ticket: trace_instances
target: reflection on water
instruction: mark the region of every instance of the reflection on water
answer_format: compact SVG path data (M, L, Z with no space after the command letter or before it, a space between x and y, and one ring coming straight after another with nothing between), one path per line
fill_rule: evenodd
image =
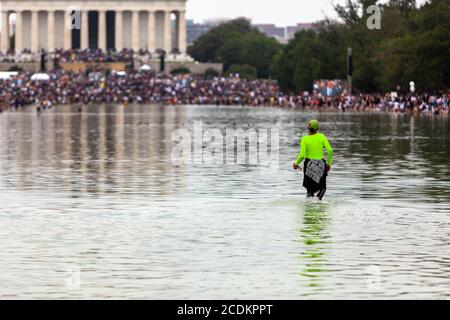
M9 114L2 124L2 132L6 135L7 141L2 157L4 171L17 170L18 176L14 182L19 190L41 190L49 186L57 185L59 191L63 191L85 194L112 193L120 191L124 188L150 190L161 195L170 193L172 180L175 175L169 158L171 150L170 138L173 131L182 124L184 115L183 109L176 113L166 112L149 112L142 115L141 110L122 107L101 106L87 113L72 112L43 114L38 118L33 113ZM164 173L165 174L157 179L139 179L139 173L141 169ZM177 177L183 177L183 168L177 168ZM42 179L46 182L43 186ZM178 178L174 183L179 183Z
M448 117L415 117L410 115L333 113L311 114L282 109L226 107L101 106L88 108L79 114L77 107L58 107L37 116L33 110L0 113L0 298L248 298L448 298L450 289L450 170L448 157L450 131ZM172 131L181 128L191 129L195 121L202 121L204 129L280 129L280 171L274 172L252 165L172 165ZM335 149L336 161L329 178L325 203L308 202L301 184L302 175L289 168L298 151L298 142L310 117L318 118Z
M313 201L306 201L303 216L303 221L301 231L301 237L305 247L305 249L300 258L304 261L305 269L301 273L301 275L308 278L310 287L320 287L321 274L326 271L326 255L325 251L329 242L325 233L327 225L329 222L329 217L327 213L327 208L328 204L324 203L317 203Z

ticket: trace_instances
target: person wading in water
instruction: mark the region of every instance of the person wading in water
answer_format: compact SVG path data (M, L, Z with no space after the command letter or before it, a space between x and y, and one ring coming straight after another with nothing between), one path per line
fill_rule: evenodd
M293 164L293 169L295 170L299 169L302 161L305 160L304 165L304 178L303 185L307 190L307 197L314 197L315 192L318 192L317 196L321 201L326 191L326 178L328 173L331 169L333 158L333 150L325 135L319 132L319 122L316 120L311 120L308 124L309 135L304 136L301 140L300 145L300 152L297 159ZM328 157L325 162L323 149L326 149Z

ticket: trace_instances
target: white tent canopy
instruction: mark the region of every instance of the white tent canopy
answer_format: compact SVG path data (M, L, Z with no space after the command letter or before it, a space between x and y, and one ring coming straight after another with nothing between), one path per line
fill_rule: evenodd
M46 81L50 80L50 76L48 74L44 73L36 73L31 76L31 80Z
M139 70L142 71L150 71L151 69L151 67L147 64L145 64L141 66Z
M14 76L17 76L18 74L18 72L0 72L0 78L1 80L5 80L9 79Z
M3 71L1 72L0 73L0 79L3 80L11 79L11 77L17 76L19 73L15 71Z

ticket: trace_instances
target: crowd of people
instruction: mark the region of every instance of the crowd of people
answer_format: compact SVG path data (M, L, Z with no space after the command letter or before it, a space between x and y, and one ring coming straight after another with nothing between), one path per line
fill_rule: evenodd
M433 94L394 96L390 94L365 94L355 95L351 99L344 94L333 97L328 97L315 93L303 93L298 95L284 94L274 80L244 80L236 76L207 79L190 75L170 75L156 74L152 72L94 72L84 73L56 70L48 73L50 80L31 80L31 72L22 72L10 79L0 80L0 100L2 109L15 108L30 105L34 105L40 110L56 105L75 104L86 105L108 103L118 103L123 104L140 103L211 105L227 105L266 106L294 108L315 108L319 109L334 108L344 111L356 110L361 111L375 110L397 112L405 112L448 113L449 107L449 94Z
M0 55L0 62L5 63L15 63L32 62L36 62L37 60L37 56L27 49L24 49L23 51L19 53L15 53L14 51L8 51L1 54Z
M316 94L312 94L312 99L307 99L306 105L316 105L320 107L335 107L340 110L367 111L375 110L379 111L396 112L402 113L407 112L441 114L445 114L449 112L450 93L441 92L429 94L431 93L416 94L412 93L404 94L391 93L383 94L362 94L353 95L351 98L345 94L334 97L321 97Z
M56 61L59 63L72 63L76 62L95 63L106 63L119 62L127 64L133 63L135 58L139 62L145 61L149 61L153 55L147 50L140 49L139 51L125 48L119 51L113 50L106 51L101 49L71 49L67 50L63 49L55 49L54 51L48 52L43 49L33 53L29 49L25 49L18 53L17 53L12 50L0 53L0 62L14 63L31 62L40 62L44 53L45 55L45 59ZM162 51L157 51L154 56L158 56Z
M135 56L136 57L140 57L150 55L149 52L142 50L135 52L130 49L123 49L119 51L112 50L106 51L99 49L72 49L68 50L60 49L56 49L51 52L47 52L46 50L42 49L37 52L33 53L28 49L25 49L18 53L17 53L12 50L7 51L0 54L0 62L16 63L27 62L37 62L41 60L43 52L45 54L47 59L55 59L59 62L87 62L104 63L115 62L132 63Z
M120 51L112 51L106 52L99 49L84 49L82 50L78 49L68 50L58 49L52 54L56 60L57 60L61 63L68 62L70 63L75 62L83 62L92 63L90 62L101 63L119 62L128 63L133 63L134 55L134 51L129 49L124 49ZM141 54L145 54L142 51Z
M349 97L344 92L330 97L321 94L317 91L294 94L283 93L275 80L250 80L240 79L238 75L211 78L189 75L176 75L158 74L148 71L130 71L126 72L102 71L76 72L56 69L48 73L49 79L34 79L31 72L23 72L0 81L0 111L30 105L34 105L40 110L56 105L79 104L83 105L109 103L148 103L171 104L264 106L295 108L315 108L319 109L334 108L344 111L351 110L365 111L372 110L399 112L423 112L437 114L449 112L449 93L444 93L399 95L395 94L360 94ZM127 49L117 52L106 52L94 49L75 50L56 50L50 54L59 64L63 62L71 63L76 62L96 63L121 62L132 68L133 63L144 63L138 58L149 57L149 52L141 51L137 52ZM3 62L31 56L31 52L23 51L18 56L11 52L1 55Z

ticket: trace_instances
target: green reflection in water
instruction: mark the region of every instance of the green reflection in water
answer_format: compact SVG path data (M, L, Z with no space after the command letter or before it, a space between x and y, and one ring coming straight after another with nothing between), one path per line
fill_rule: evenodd
M304 263L304 268L300 273L301 277L308 279L308 287L320 287L320 282L323 277L323 273L327 271L326 268L325 247L330 243L327 239L326 230L330 220L328 212L329 205L326 203L313 202L307 201L304 206L304 210L302 228L300 229L301 235L301 241L304 245L305 250L302 253L300 257Z

